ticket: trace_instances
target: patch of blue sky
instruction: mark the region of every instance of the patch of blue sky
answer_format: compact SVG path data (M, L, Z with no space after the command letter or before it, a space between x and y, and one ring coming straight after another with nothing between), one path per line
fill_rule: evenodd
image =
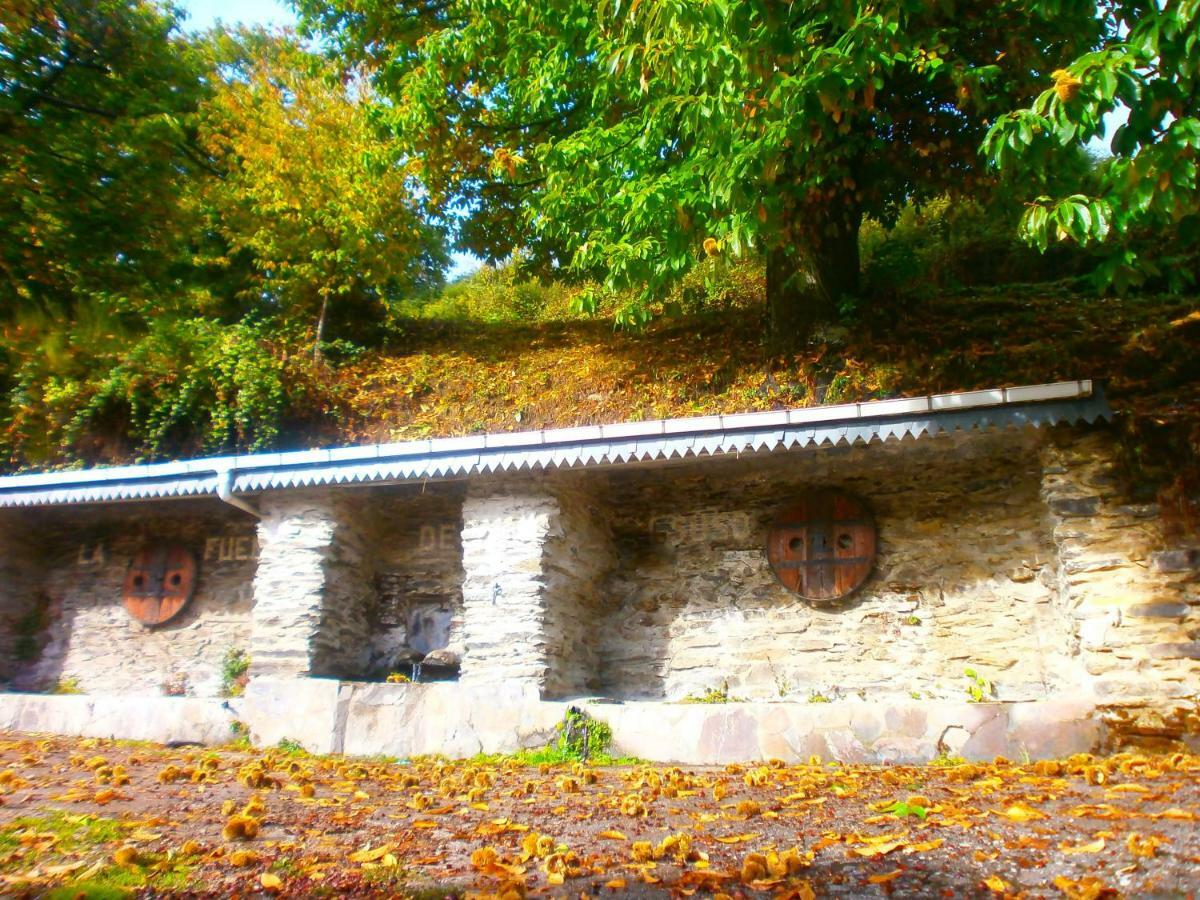
M296 26L297 20L294 11L285 3L278 0L176 0L177 4L188 14L183 27L190 31L200 31L212 27L219 21L227 25L238 24L287 27Z

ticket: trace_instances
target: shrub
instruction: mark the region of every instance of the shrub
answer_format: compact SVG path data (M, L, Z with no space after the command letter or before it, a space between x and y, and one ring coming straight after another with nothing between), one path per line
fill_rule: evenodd
M1021 208L997 201L988 205L973 199L953 199L943 196L919 204L907 203L891 228L871 219L864 224L860 238L863 272L863 297L886 298L897 295L1003 284L1051 281L1084 271L1086 256L1065 246L1045 255L1021 241L1016 232Z
M176 319L165 315L148 323L144 332L131 335L116 326L107 331L84 321L71 322L65 329L39 328L17 331L9 349L4 432L0 440L9 458L32 464L78 458L91 463L194 453L267 448L276 440L289 407L289 396L304 388L303 374L295 371L299 357L288 355L289 336L269 322L248 320L229 325L203 317Z
M726 681L719 687L711 687L701 694L691 694L678 701L683 704L720 704L736 702L742 702L741 698L730 694L728 682Z
M56 695L76 695L83 694L84 692L78 679L73 677L62 677L49 692Z
M222 696L229 697L241 696L248 681L248 674L251 661L248 653L244 650L236 648L228 648L222 663Z
M448 285L437 296L419 301L411 301L401 307L401 311L414 310L421 318L492 323L514 322L531 323L548 320L577 317L571 310L570 298L577 290L559 281L545 282L523 276L518 263L509 263L502 266L484 266L473 273Z
M584 761L607 758L610 750L613 736L609 725L592 717L586 712L576 707L570 707L564 718L556 727L558 732L557 749L564 760Z

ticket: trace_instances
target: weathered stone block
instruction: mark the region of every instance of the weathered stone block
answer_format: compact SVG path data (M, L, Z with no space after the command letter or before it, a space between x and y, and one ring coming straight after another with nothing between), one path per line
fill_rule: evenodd
M95 696L73 695L0 694L0 731L17 731L160 742L186 741L209 745L227 742L232 736L233 713L218 700L174 697L140 696L133 700L128 695L112 694Z
M1159 643L1150 645L1147 649L1149 656L1156 659L1200 659L1200 641L1189 641L1191 642Z
M1154 602L1134 604L1126 609L1126 614L1130 616L1148 618L1180 618L1186 616L1191 608L1188 603L1176 602Z
M323 678L285 678L255 677L248 684L244 696L229 702L239 719L249 727L251 740L258 746L272 746L285 739L297 741L308 751L314 753L334 753L343 751L343 741L349 696L344 693L338 680Z
M342 688L346 704L343 750L356 755L386 754L403 757L425 754L444 754L451 757L467 757L482 753L512 752L519 749L543 746L555 738L555 726L566 713L566 705L541 701L535 684L514 682L497 685L471 685L440 683L403 685L385 684L347 684Z
M1095 516L1100 510L1100 496L1094 496L1071 497L1054 497L1047 502L1051 511L1060 516L1069 517Z
M1189 572L1200 570L1200 550L1194 549L1179 549L1154 553L1151 558L1152 565L1155 571L1166 573Z

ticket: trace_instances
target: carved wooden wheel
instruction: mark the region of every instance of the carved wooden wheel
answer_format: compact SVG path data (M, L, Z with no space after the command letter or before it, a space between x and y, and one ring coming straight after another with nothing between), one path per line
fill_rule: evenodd
M775 574L785 586L811 601L828 602L844 598L860 587L871 572L876 558L876 531L873 518L863 502L849 495L833 491L816 490L808 493L787 507L777 516L768 537L767 556Z
M135 557L127 573L124 584L124 604L130 615L139 622L151 626L164 624L175 617L184 609L194 593L196 578L196 562L192 553L180 545L157 545L143 548Z

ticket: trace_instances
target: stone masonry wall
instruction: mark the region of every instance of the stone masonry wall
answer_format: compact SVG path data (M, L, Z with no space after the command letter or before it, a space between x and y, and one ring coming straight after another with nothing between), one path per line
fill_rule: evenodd
M1049 516L1041 497L1040 432L954 436L852 448L828 448L793 456L693 464L612 473L607 495L620 562L605 587L609 605L603 632L601 675L607 693L618 697L679 699L727 684L730 694L749 699L783 698L815 701L843 696L965 699L968 667L994 683L998 700L1036 699L1074 688L1082 678L1070 622L1059 607L1056 553ZM859 592L839 604L819 605L806 602L777 583L765 556L766 535L777 509L807 487L838 488L860 496L873 511L878 527L878 561L873 575Z
M328 490L271 494L262 497L258 536L261 549L254 585L252 672L256 675L315 675L359 677L368 666L370 647L370 625L375 601L374 572L364 518L364 503L370 496L356 492L335 493Z
M548 671L543 691L545 697L575 696L597 692L601 687L601 643L597 638L604 600L602 589L605 579L616 564L616 555L606 513L608 503L585 486L568 487L560 483L556 492L559 508L545 546L544 589L547 598L544 626L547 642ZM580 479L572 479L571 484L578 484Z
M251 517L218 503L200 500L44 510L30 517L27 527L38 537L38 577L29 589L39 596L46 628L36 636L38 658L19 664L11 685L17 690L45 690L64 680L73 680L85 692L215 696L220 692L222 663L227 651L249 646L251 591L256 545ZM162 541L179 542L193 550L198 566L196 589L192 601L176 619L153 628L138 623L123 606L123 582L132 559L145 544Z
M546 608L543 548L555 527L560 506L552 495L530 486L501 489L485 484L471 488L463 504L462 556L463 566L463 633L466 649L461 672L462 683L501 683L520 682L543 686L549 665L544 623Z
M36 625L37 590L34 575L35 555L25 538L26 531L24 514L14 511L6 511L0 521L0 688L17 673L23 657L32 652L34 635L29 633Z
M1196 546L1175 546L1164 539L1157 504L1131 504L1123 495L1113 437L1104 430L1062 432L1048 443L1043 454L1043 496L1051 514L1059 564L1056 573L1066 615L1075 632L1084 671L1083 691L1099 704L1168 706L1196 696L1200 679L1200 553Z

